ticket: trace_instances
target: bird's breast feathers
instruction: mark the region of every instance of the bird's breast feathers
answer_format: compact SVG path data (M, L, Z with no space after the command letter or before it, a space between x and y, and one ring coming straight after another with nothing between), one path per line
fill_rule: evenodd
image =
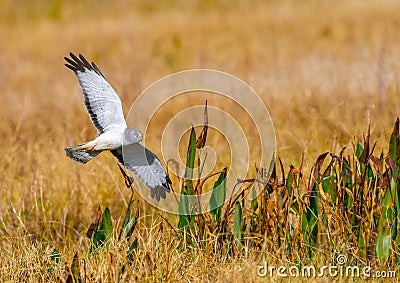
M124 132L122 131L116 131L114 132L110 131L104 133L99 136L94 140L95 146L94 150L110 150L117 149L123 146L124 144Z

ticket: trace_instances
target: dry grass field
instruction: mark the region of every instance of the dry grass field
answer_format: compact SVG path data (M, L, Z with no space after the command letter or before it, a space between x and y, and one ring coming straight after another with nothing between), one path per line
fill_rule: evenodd
M264 258L276 263L289 264L294 261L281 249L272 250L265 247L271 244L267 239L259 249L248 246L227 255L189 244L176 233L178 218L153 208L137 196L134 204L141 213L133 235L139 240L134 255L127 255L122 241L111 241L108 252L92 255L87 251L91 241L85 235L99 205L110 209L115 228L121 224L130 196L116 162L110 154L102 154L85 166L73 162L64 155L63 147L92 139L96 134L83 105L80 89L72 73L65 67L63 58L71 51L94 61L120 95L126 113L139 94L155 80L178 71L196 68L206 68L220 70L239 77L255 89L269 109L277 135L277 153L288 173L290 164L299 169L303 157L303 179L297 187L304 194L314 164L320 154L328 151L338 155L343 147L347 147L347 155L354 155L353 148L370 126L371 144L376 141L374 155L388 154L389 140L395 122L400 113L400 2L395 0L281 1L106 1L15 1L0 1L0 224L0 282L20 282L73 281L78 277L68 276L75 252L79 254L81 280L87 282L141 281L200 282L255 282L266 280L257 276L257 268ZM377 266L388 265L392 270L398 264L399 248L392 250L389 260L376 262ZM346 238L337 244L337 250L344 250L366 262L358 252L346 250ZM320 247L321 256L313 259L313 263L320 264L332 258ZM129 270L119 276L117 263L130 261ZM160 154L157 144L159 137L155 134L149 141L154 152ZM210 132L209 142L220 155L225 150L214 143ZM50 256L56 248L61 256L60 262ZM208 99L209 105L222 105L221 100ZM164 115L172 115L176 109L171 105ZM161 130L162 124L153 123L153 131ZM210 245L217 247L218 241L210 236ZM184 108L188 100L177 101L179 107ZM301 258L309 255L303 250L296 255ZM175 181L175 191L181 190ZM183 139L182 153L187 141Z

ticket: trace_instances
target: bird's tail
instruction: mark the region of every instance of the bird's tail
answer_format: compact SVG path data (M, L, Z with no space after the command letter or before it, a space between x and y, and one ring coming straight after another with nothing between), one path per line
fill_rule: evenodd
M89 150L87 150L87 145L85 144L80 144L82 145L73 146L65 148L64 149L66 155L73 160L84 164L101 153L101 151Z

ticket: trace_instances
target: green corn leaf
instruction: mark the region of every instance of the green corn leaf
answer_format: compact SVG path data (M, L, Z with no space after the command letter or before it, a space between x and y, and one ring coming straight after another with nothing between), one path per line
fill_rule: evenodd
M311 192L307 215L308 215L307 219L311 222L310 220L314 219L316 220L318 216L319 211L319 207L318 205L320 196L318 190L318 185L319 184L315 183Z
M66 282L69 283L81 283L82 281L80 276L79 263L78 253L76 253L73 259L71 266L71 270L67 277Z
M360 226L360 231L358 240L359 254L362 258L365 258L366 254L366 252L365 245L366 247L364 236L363 230L364 232L363 225Z
M138 246L138 239L136 238L129 247L127 252L129 260L132 261L133 261L134 257L133 259L134 254L133 252Z
M219 225L221 220L222 208L223 205L225 201L226 195L226 180L227 168L223 168L225 169L220 173L219 177L216 182L215 181L210 201L210 209L211 209L210 213L215 216L215 218L217 225Z
M352 173L351 168L347 159L343 157L341 170L340 174L343 178L342 184L345 188L349 188L350 189L352 185Z
M378 225L380 226L378 232L377 240L376 245L376 256L381 259L386 259L389 257L391 248L391 232L390 228L385 227L385 229L382 225Z
M363 152L363 150L364 150L362 145L361 142L358 142L356 146L356 157L360 160L361 163L362 161L360 159L363 157L361 156Z
M306 214L307 213L300 213L301 217L302 229L304 236L309 237L307 236L309 233L309 229L310 231L309 226L310 228L309 224Z
M336 197L337 197L335 193L336 184L336 180L334 176L330 175L330 176L323 177L321 181L323 190L324 192L329 194L330 198L334 204L336 201Z
M256 211L258 208L258 203L255 186L253 185L251 193L251 213L252 211L251 220L251 227L250 225L251 232L255 232L257 228L259 222L258 221L258 216L256 212Z
M101 221L99 227L94 236L92 240L92 244L94 248L96 248L102 245L108 241L112 236L113 230L111 216L110 212L108 208L106 208L103 213Z
M323 190L326 193L328 193L333 203L337 202L336 201L336 196L335 192L336 184L336 180L333 174L332 175L332 170L335 170L332 168L332 164L330 164L326 169L323 174L321 181Z
M389 187L386 191L385 195L382 201L382 206L387 209L391 207L393 203L392 197L392 193Z
M195 162L196 150L196 135L194 127L192 125L190 136L187 153L187 157L185 173L184 177L185 179L181 191L180 200L178 209L180 216L178 225L179 229L182 229L190 224L192 220L190 206L195 204L190 201L190 196L194 195L193 183L192 181Z
M242 208L240 202L237 201L235 206L234 221L234 238L235 238L238 245L242 245L243 239L243 227Z
M394 202L393 209L393 216L392 231L392 235L393 239L397 239L399 234L398 233L398 225L400 208L399 197L399 191L400 187L396 187L396 183L393 176L390 180L390 188ZM400 174L400 167L398 167L398 174ZM398 176L399 180L400 182L400 176Z
M315 182L310 193L309 201L309 205L306 208L306 217L307 221L302 222L307 224L306 225L303 229L305 239L308 239L308 243L311 247L315 247L318 231L318 221L319 207L320 197L318 189L319 183Z
M79 266L79 262L78 253L76 253L73 260L71 267L71 271L73 275L74 281L75 282L81 282Z
M186 191L182 190L180 196L179 206L178 209L179 213L179 217L178 228L182 230L183 229L189 225L191 221L189 206L189 203Z
M195 163L196 149L196 135L194 127L192 126L189 142L187 154L187 160L185 174L185 179L191 181L193 177L193 171Z
M188 195L194 195L194 191L192 179L193 179L193 175L195 163L196 151L196 135L194 127L192 127L189 141L187 153L187 157L185 173L184 177L185 179L181 192L181 194ZM181 211L186 213L184 214L189 214L190 208L189 210L189 205L194 203L189 203L190 198L186 197L184 197L185 201L181 202L183 206Z
M290 196L291 195L293 187L293 178L294 180L293 172L293 168L295 167L291 166L287 176L286 183L286 187L288 188L288 192Z
M126 227L131 219L130 216L131 216L131 212L134 201L133 199L132 199L129 204L128 207L124 221L122 228L123 230Z
M319 187L321 180L321 173L320 173L322 165L328 153L328 152L322 154L318 157L316 162L314 166L313 180L311 183L309 194L309 201L305 208L305 216L306 217L302 216L302 230L304 239L307 239L307 244L311 247L315 247L317 241L318 231L318 219L320 210L319 205L321 197L319 191Z
M317 219L318 221L318 216L315 212L315 210L309 207L307 209L306 219L307 217L307 226L305 231L306 233L306 239L309 239L309 244L314 247L316 243L316 240L318 232L318 224Z
M124 239L128 238L132 235L135 228L138 216L138 215L131 217L133 202L134 204L134 200L132 199L129 204L125 219L121 230L120 239Z
M121 267L120 272L120 276L124 275L125 271L126 273L127 267L126 269L127 264L130 265L133 263L134 259L134 255L135 255L134 251L137 247L138 245L138 239L136 238L131 244L128 249L127 252L127 257L129 261L128 262L124 262Z
M132 235L136 225L137 221L137 216L133 216L135 217L132 217L122 231L121 236L122 240L123 239L129 238Z
M386 192L382 201L382 225L386 227L392 226L390 225L396 224L397 220L397 213L398 203L397 192L392 178L390 182L390 186L386 191Z

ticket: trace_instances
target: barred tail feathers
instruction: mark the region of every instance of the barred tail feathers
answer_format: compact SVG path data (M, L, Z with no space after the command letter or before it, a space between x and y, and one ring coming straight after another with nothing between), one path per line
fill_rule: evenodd
M73 160L84 164L86 163L96 156L102 152L100 151L86 150L87 146L87 144L80 144L82 145L73 146L65 148L64 149L66 155Z

